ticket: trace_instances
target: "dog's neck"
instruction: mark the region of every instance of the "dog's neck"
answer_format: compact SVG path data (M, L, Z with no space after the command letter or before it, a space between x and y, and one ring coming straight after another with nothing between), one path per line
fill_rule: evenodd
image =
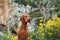
M22 22L20 27L22 31L23 28L24 30L27 29L27 23L26 22Z
M21 25L26 27L27 26L27 22L22 22Z

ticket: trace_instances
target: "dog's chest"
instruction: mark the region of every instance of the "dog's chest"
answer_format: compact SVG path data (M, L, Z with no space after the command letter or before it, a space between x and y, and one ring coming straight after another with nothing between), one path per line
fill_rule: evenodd
M26 34L28 32L27 29L23 29L19 32L22 33Z
M18 32L18 33L20 36L24 36L28 35L28 29L26 28L27 29L23 28L20 28Z

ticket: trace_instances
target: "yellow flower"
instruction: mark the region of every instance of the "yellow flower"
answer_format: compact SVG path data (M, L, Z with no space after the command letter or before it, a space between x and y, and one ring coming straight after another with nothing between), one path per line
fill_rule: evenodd
M43 22L43 20L40 20L40 22Z
M13 33L12 39L15 40L17 39L17 36L14 34Z
M42 22L41 24L40 22L39 26L43 26Z
M51 20L51 19L47 21L46 26L50 27L51 26L60 26L60 18L56 17L58 16L56 14L53 18L53 20Z

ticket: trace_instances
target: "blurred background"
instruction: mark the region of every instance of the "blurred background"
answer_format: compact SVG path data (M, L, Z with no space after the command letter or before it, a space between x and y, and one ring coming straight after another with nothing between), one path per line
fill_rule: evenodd
M29 40L60 40L60 0L0 0L0 40L16 40L17 36L16 38L16 30L17 28L20 24L20 16L25 13L29 14L31 18L31 24L28 23L29 35Z

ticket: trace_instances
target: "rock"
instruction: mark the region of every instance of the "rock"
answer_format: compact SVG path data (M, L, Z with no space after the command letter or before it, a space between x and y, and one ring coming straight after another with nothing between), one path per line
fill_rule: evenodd
M0 30L1 32L5 31L5 29L6 25L2 24L0 24Z

